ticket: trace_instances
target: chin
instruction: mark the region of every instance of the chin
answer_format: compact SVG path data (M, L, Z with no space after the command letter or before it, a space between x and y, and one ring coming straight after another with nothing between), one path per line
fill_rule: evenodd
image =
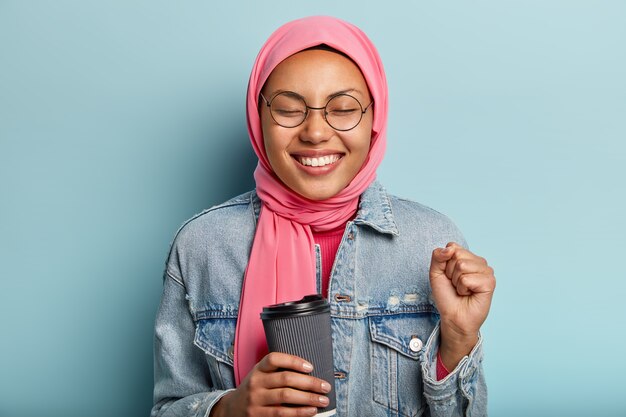
M309 187L305 187L295 191L302 196L310 200L317 201L322 201L333 197L339 193L342 189L328 188L323 188L317 189Z

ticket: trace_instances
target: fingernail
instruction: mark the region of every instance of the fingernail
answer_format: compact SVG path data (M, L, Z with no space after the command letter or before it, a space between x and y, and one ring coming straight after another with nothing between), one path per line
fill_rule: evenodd
M441 251L442 254L447 254L449 252L449 248L447 246L445 249L444 247Z
M305 362L302 366L305 370L309 371L313 370L313 366L310 364Z
M328 398L324 396L320 396L319 398L319 402L322 404L327 405L329 403L329 399Z
M330 392L331 388L330 384L326 382L322 382L321 387L324 392Z

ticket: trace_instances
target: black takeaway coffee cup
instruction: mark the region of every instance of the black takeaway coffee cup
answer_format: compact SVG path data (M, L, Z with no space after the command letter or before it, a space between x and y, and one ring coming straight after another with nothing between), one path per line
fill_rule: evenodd
M330 304L320 295L309 295L298 301L288 302L264 307L261 316L270 353L271 352L281 352L298 356L310 362L314 368L310 375L328 382L331 386L331 390L327 395L329 399L329 405L324 408L319 408L317 416L332 416L336 414L336 408L330 314Z

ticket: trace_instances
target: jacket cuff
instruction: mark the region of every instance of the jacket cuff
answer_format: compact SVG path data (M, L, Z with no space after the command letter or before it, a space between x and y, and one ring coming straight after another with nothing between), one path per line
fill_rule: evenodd
M455 368L443 379L437 381L437 354L439 350L440 340L440 323L438 323L429 338L426 344L422 359L422 372L424 384L424 394L429 402L449 404L456 401L459 389L467 401L475 390L478 379L480 366L483 358L482 337L479 332L477 343L468 355L464 356Z
M213 408L221 398L230 392L235 390L234 388L226 390L211 392L207 397L205 401L209 403L205 414L204 417L209 417L209 416Z

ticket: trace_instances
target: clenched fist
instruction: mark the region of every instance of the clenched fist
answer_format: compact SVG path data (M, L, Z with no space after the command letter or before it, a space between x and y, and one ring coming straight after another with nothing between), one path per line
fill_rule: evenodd
M488 314L495 286L495 279L494 272L485 259L478 256L454 242L450 242L445 247L433 250L430 269L430 280L433 296L441 318L441 337L440 352L442 360L447 369L452 370L464 356L468 354L478 341L478 332Z

